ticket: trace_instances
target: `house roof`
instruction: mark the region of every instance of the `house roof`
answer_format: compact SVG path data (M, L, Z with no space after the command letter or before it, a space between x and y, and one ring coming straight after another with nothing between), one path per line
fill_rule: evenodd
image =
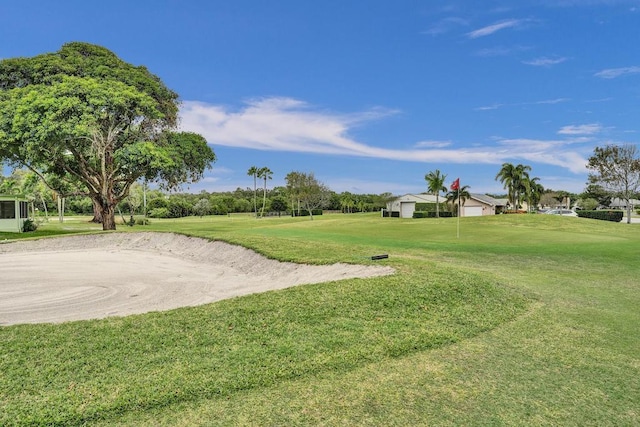
M496 199L492 197L485 194L475 193L471 193L470 196L473 199L481 202L488 205L493 206L504 206L507 204L502 201L503 200Z
M406 194L399 197L393 201L414 201L418 203L435 203L437 198L433 195L427 194ZM444 198L440 196L439 201L444 202Z
M627 204L626 200L619 198L612 198L609 206L612 207L622 207L627 205ZM630 205L635 206L640 205L640 200L636 199L629 199L629 201Z

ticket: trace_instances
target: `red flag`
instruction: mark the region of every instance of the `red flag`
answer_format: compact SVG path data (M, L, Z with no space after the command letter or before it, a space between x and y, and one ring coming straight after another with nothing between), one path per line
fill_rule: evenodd
M454 191L459 190L459 178L452 182L450 189Z

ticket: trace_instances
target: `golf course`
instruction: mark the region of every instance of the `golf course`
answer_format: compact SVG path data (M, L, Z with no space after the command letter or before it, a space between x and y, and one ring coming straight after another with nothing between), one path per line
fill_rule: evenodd
M210 216L152 220L148 226L118 226L116 233L173 233L241 246L274 261L319 266L342 264L393 268L392 274L305 284L243 295L204 304L145 313L54 323L0 325L0 426L305 426L501 426L640 426L640 225L538 214L412 219L384 218L374 213L254 219L251 215ZM77 234L110 233L80 217L44 223L33 233L0 233L0 251L17 240L48 239ZM115 263L101 274L107 279L120 267ZM141 247L126 256L144 256Z

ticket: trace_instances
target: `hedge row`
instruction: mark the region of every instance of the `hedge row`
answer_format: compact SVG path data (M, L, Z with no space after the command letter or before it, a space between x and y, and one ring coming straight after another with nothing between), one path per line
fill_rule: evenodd
M436 216L436 212L428 211L414 211L413 216L413 218L435 218ZM444 217L448 218L453 217L453 213L451 212L446 211L444 212L440 212L439 215L440 217Z
M599 210L578 210L577 213L579 217L610 221L614 222L618 222L622 221L623 215L623 211Z
M310 216L309 211L305 209L301 209L299 212L295 211L292 211L292 216ZM320 215L324 214L322 209L321 209L313 209L312 212L313 216Z

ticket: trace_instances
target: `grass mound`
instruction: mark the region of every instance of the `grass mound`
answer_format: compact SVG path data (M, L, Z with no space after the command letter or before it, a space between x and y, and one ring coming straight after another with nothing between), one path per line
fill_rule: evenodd
M127 412L155 409L177 403L232 395L239 391L271 386L279 382L329 372L345 372L370 363L398 357L456 342L492 328L516 316L527 307L527 299L478 275L430 264L420 267L409 263L413 272L384 278L347 280L234 299L202 307L90 322L77 322L58 325L23 325L0 329L4 356L0 364L3 373L0 424L80 425L89 421L115 419Z

